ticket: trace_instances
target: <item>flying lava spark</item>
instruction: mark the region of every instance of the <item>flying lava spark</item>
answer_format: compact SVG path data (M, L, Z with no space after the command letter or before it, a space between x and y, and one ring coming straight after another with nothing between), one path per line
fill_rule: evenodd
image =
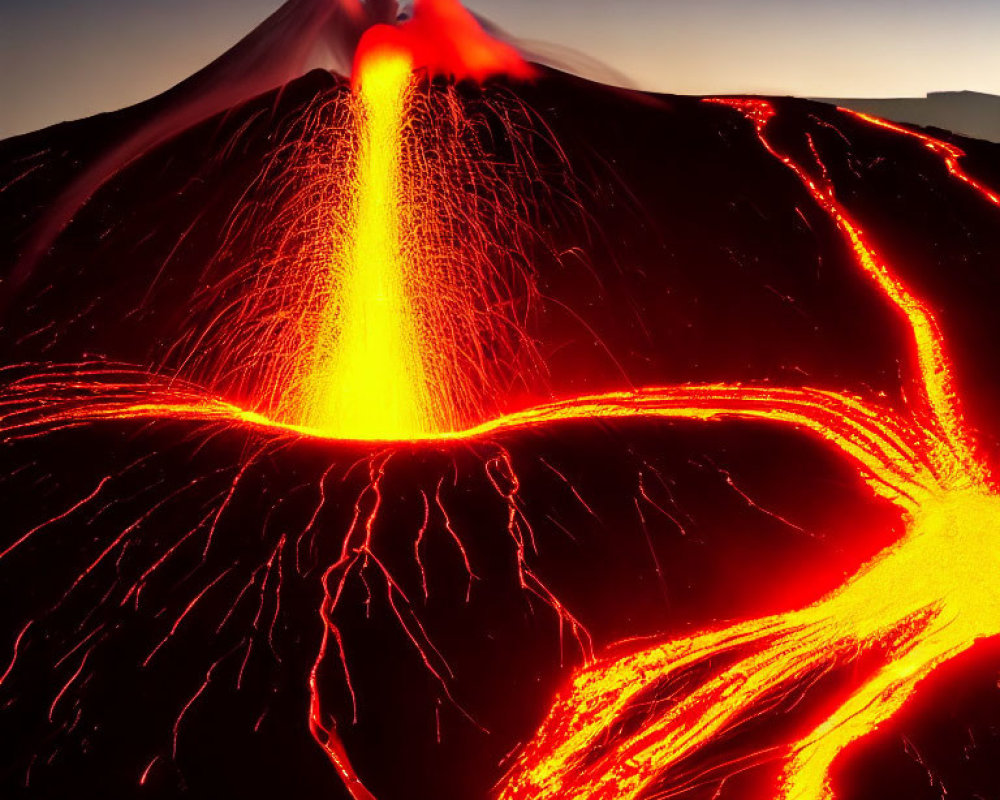
M889 308L908 339L914 391L906 406L818 386L743 382L671 383L551 396L546 386L546 362L529 330L529 318L541 295L522 243L535 236L528 188L542 181L521 128L543 123L519 104L492 107L516 151L506 172L468 134L475 125L455 84L499 77L529 82L536 74L513 47L494 39L457 3L422 0L408 20L386 25L376 13L361 26L348 87L311 105L260 181L278 178L284 189L268 204L233 222L229 238L251 240L257 255L193 303L207 322L188 331L158 370L102 362L11 366L0 396L0 431L10 441L33 441L62 430L130 421L195 423L201 429L248 430L258 441L201 522L152 560L120 602L137 604L147 582L191 536L205 535L203 564L227 507L256 459L295 440L358 447L364 480L333 560L321 569L321 641L309 677L308 727L354 800L375 798L353 762L324 696L323 677L339 664L353 702L348 652L335 617L355 579L371 594L380 586L401 630L449 701L449 666L418 617L412 596L379 549L377 530L393 460L405 451L471 452L505 510L504 527L519 588L545 605L574 643L581 659L532 739L520 748L496 788L497 800L644 800L690 778L690 764L725 736L773 710L786 697L813 692L824 676L853 667L847 694L808 720L808 730L755 760L782 765L769 795L786 800L832 800L832 767L848 748L894 718L935 669L1000 632L1000 600L992 576L1000 565L1000 493L962 406L945 336L929 302L914 292L838 192L811 137L806 137L812 163L797 158L769 136L777 108L761 99L706 100L753 126L760 147L791 174L835 231L858 273ZM655 642L629 640L598 656L588 627L531 564L535 537L520 500L521 480L504 442L529 431L630 419L645 425L756 422L800 432L842 456L874 495L896 507L906 531L832 591L797 609ZM997 194L964 171L958 147L898 125L841 110L845 116L918 141L968 190L989 205L1000 206ZM421 550L432 514L440 518L473 586L476 569L442 499L443 477L420 491L424 520L411 535L425 598L429 588ZM327 502L327 473L318 481L320 502L298 537L284 532L232 606L260 579L260 620L271 575L279 586L286 548L298 554ZM0 561L103 496L111 475L88 494L7 544ZM150 661L228 573L227 569L205 585L181 611L146 660ZM125 548L142 518L109 543L69 589ZM81 665L51 703L50 717L83 671L96 644L83 639ZM181 721L211 682L215 663L173 726L174 756ZM65 222L61 204L37 235L46 243ZM1 686L12 672L33 620L18 633ZM40 256L33 242L23 274L33 273ZM546 400L515 403L518 387Z

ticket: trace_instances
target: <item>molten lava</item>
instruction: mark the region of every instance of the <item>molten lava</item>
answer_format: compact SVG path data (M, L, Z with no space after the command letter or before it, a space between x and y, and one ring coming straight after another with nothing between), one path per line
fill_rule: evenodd
M974 456L969 430L961 414L940 329L927 305L915 297L871 244L859 223L836 197L821 161L819 179L773 145L765 133L775 108L761 100L721 100L751 120L765 149L792 171L841 233L859 266L907 324L912 340L921 400L918 418L907 421L885 411L806 390L771 391L731 386L727 395L701 397L697 388L676 390L688 403L669 414L681 418L753 417L746 404L756 397L763 401L758 417L814 430L852 460L873 490L901 507L907 530L900 542L881 552L838 589L802 610L751 620L599 661L582 669L562 693L499 796L503 800L637 800L666 785L686 760L820 675L876 652L883 663L804 736L789 746L776 794L782 800L833 800L832 763L850 744L872 732L897 712L933 670L986 638L1000 636L1000 598L985 575L1000 566L1000 501L986 466ZM675 701L646 716L637 732L630 732L626 720L656 697L656 687L695 667L704 677Z
M522 244L534 235L525 187L534 180L530 138L516 131L527 112L510 102L484 95L474 116L455 86L431 86L413 54L411 21L392 35L367 37L359 49L351 90L339 88L307 109L259 180L265 208L237 223L222 253L252 244L253 256L226 269L226 276L202 295L190 326L174 346L168 367L176 375L239 403L251 417L336 439L395 441L425 439L469 427L497 413L510 383L530 384L542 369L523 324L537 294ZM482 135L493 118L508 128L515 159L501 164L485 150Z
M490 36L458 0L416 0L411 18L399 25L375 25L366 31L359 45L352 74L356 80L365 70L364 64L372 52L384 49L406 53L417 71L458 80L470 79L479 82L497 74L523 80L531 78L535 72L513 47Z
M448 426L453 415L446 409L436 412L432 405L433 391L422 355L430 348L420 339L430 332L414 318L413 288L407 279L415 273L406 262L416 254L406 249L401 204L412 198L402 182L403 129L412 79L412 65L404 52L381 52L363 65L358 82L357 100L362 131L356 158L351 225L353 236L341 245L346 249L343 275L331 293L332 306L312 344L313 354L299 416L305 423L343 438L372 439L410 439Z
M303 367L307 371L297 408L283 408L281 416L336 438L363 440L413 440L451 431L467 422L459 397L466 396L474 407L483 401L472 399L462 367L461 341L441 333L469 314L489 314L488 300L454 291L470 284L470 276L455 275L462 268L456 242L444 241L433 205L434 186L420 169L419 143L408 130L414 123L415 69L480 79L509 69L524 73L523 62L512 49L488 37L461 5L436 0L417 4L413 19L400 27L376 26L369 30L358 49L353 78L352 118L356 125L356 152L350 172L348 235L332 244L341 269L329 269L330 279L323 281L328 306L321 311L316 330L304 340L311 353ZM488 283L481 264L471 282ZM484 341L484 332L472 330L466 337ZM452 259L450 268L439 268L443 259Z
M410 19L399 26L375 25L365 33L357 50L353 73L357 150L351 175L349 237L335 244L344 262L340 276L331 270L328 305L306 345L312 349L299 408L283 410L283 416L337 438L364 440L411 440L451 431L465 422L457 397L465 392L458 341L449 341L439 331L476 304L476 297L456 297L453 288L468 280L448 281L448 273L420 262L429 247L419 240L434 223L432 205L420 197L433 188L413 166L421 160L407 140L407 129L413 122L414 71L481 80L497 73L529 78L531 71L514 49L488 36L466 9L453 0L419 0ZM451 244L439 240L428 243L440 250ZM482 340L482 331L471 335Z

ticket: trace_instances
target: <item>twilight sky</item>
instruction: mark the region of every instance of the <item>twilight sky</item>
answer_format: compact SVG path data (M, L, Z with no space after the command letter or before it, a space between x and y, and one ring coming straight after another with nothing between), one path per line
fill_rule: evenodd
M639 88L678 93L778 93L835 97L921 96L929 91L967 89L1000 94L1000 0L633 0L468 0L467 5L523 39L540 40L575 49L625 75ZM0 0L0 138L124 106L156 95L212 60L280 5L282 0Z

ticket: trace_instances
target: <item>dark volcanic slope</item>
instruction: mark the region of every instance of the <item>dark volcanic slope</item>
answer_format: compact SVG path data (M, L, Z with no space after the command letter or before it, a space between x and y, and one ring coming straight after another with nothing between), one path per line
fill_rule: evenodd
M1 566L2 645L9 649L28 618L37 618L2 694L3 796L88 797L341 797L342 789L306 727L307 675L319 643L319 571L334 557L366 477L351 467L366 454L354 448L301 441L255 462L217 533L209 561L196 545L133 607L116 588L194 528L232 484L232 469L255 445L239 431L208 437L192 426L109 424L1 447L3 545L77 501L109 474L117 502L55 525ZM635 95L548 72L533 86L488 86L492 98L516 94L548 128L534 148L549 187L530 258L544 299L529 329L550 368L546 380L525 390L535 398L658 383L764 381L831 388L902 402L911 376L900 322L856 269L832 225L789 171L764 151L751 125L731 109L691 98ZM817 596L894 535L896 520L837 458L809 440L762 426L568 425L504 442L521 478L523 514L535 526L537 568L590 630L597 646L781 608ZM356 725L345 692L331 687L351 758L377 798L481 799L501 777L503 760L535 728L560 678L580 657L570 640L561 655L556 618L517 587L503 503L483 473L481 453L413 449L395 458L378 530L411 591L420 584L411 560L422 492L444 485L451 526L462 534L477 577L468 603L463 565L440 518L429 532L430 593L420 618L454 670L451 702L428 675L383 601L366 606L365 586L352 586L342 623L359 701ZM316 71L276 94L255 99L162 145L113 179L79 213L6 310L0 333L0 363L71 362L90 358L158 365L183 331L190 300L237 204L301 109L321 93L345 90L327 74ZM870 126L821 103L777 98L771 138L807 163L815 146L845 202L898 271L938 313L955 357L960 388L989 455L997 452L1000 348L1000 211L951 175L921 142ZM948 708L924 700L862 749L842 798L997 797L1000 711L990 653L980 653L933 679ZM28 232L66 183L149 112L139 107L0 142L0 274L10 275ZM198 478L193 494L145 519L135 545L80 583L59 613L41 616L114 538L176 487ZM987 185L1000 186L1000 145L952 137L967 153L964 169ZM329 493L308 548L313 568L300 570L279 543L308 524L325 471ZM229 568L173 641L139 668L194 593ZM495 120L485 111L486 148L502 159L509 149ZM640 486L671 514L636 510ZM479 89L464 88L471 108L482 110ZM714 783L682 795L712 797ZM219 620L235 607L230 626L218 633Z

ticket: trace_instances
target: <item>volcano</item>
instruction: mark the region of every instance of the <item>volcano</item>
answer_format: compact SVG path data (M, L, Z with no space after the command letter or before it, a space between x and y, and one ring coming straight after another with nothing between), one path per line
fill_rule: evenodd
M607 798L968 798L1000 796L996 606L1000 530L994 482L1000 354L1000 145L913 128L804 99L661 96L613 88L530 63L464 15L462 49L424 48L443 16L396 21L394 8L343 6L320 24L297 5L296 64L313 58L317 30L336 31L333 61L290 81L285 60L217 92L219 67L149 103L0 142L2 488L4 796L434 798L438 800ZM245 47L217 63L241 65Z

